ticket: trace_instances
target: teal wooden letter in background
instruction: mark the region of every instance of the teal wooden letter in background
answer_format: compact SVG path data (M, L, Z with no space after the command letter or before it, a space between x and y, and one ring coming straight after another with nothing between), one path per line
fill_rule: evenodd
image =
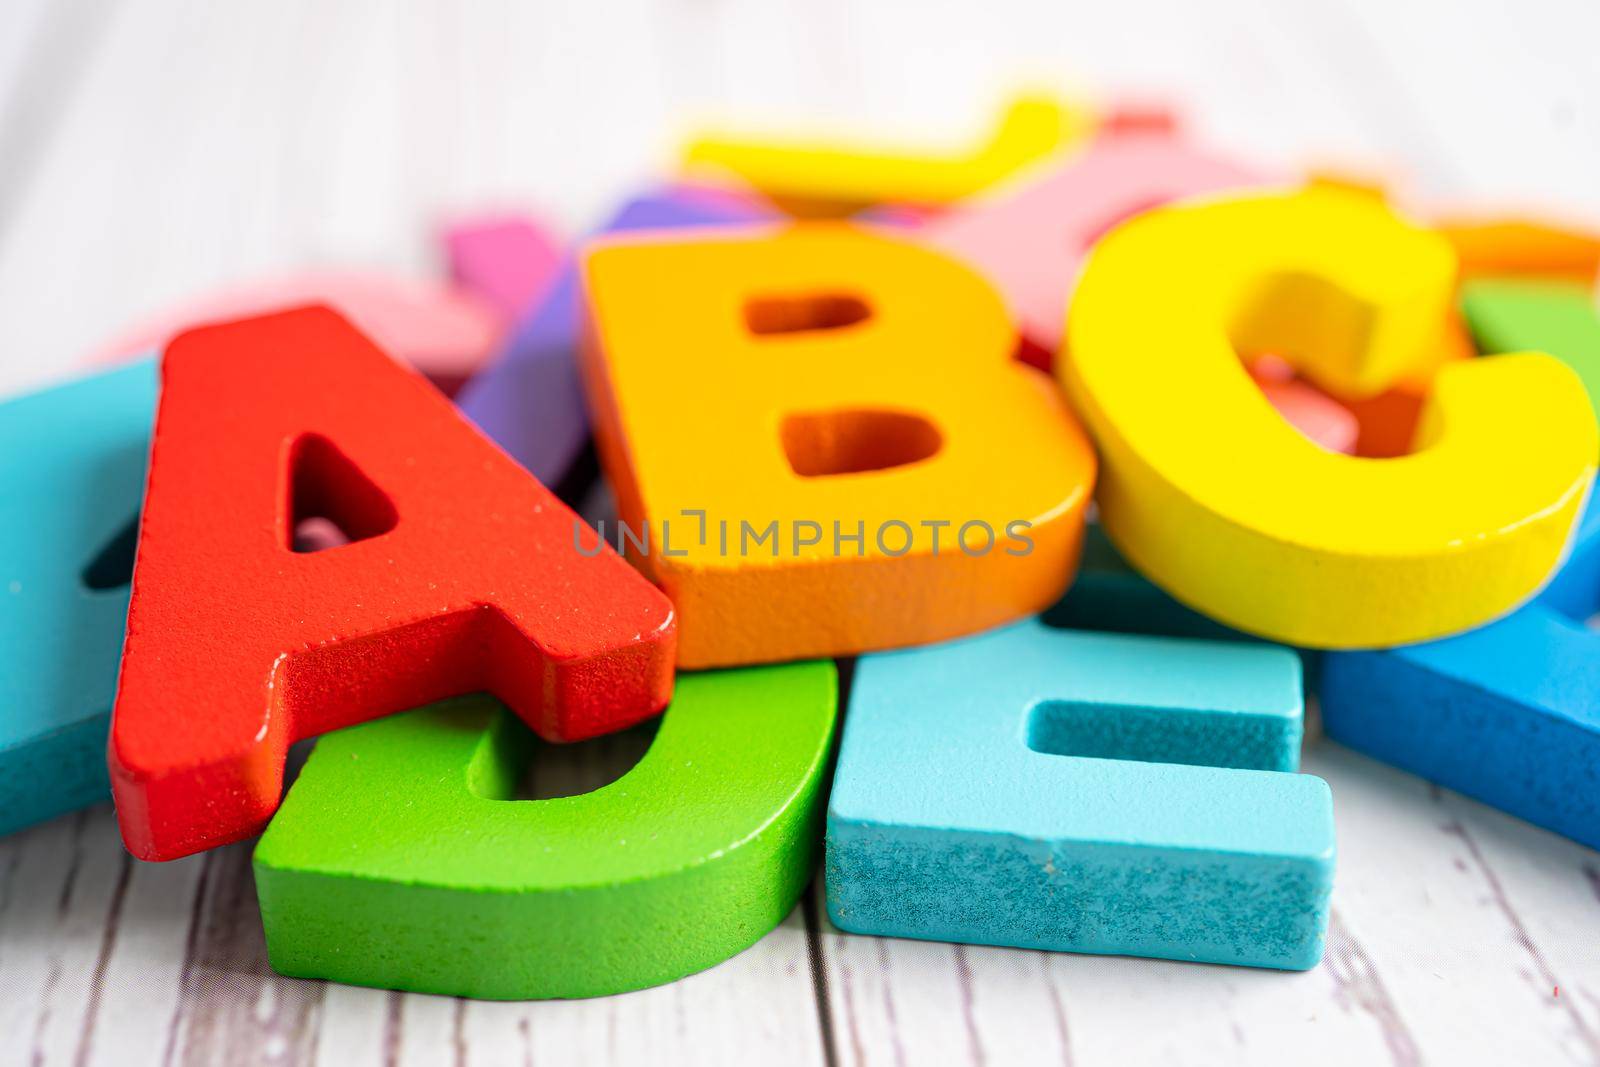
M126 617L137 527L158 387L155 362L147 361L0 404L0 599L0 835L95 802L109 795L105 750Z

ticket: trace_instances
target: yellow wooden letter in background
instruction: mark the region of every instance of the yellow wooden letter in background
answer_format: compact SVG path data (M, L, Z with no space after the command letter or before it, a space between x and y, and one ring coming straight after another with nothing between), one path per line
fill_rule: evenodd
M963 199L1031 164L1086 138L1095 124L1088 112L1046 96L1020 96L1010 104L988 142L970 155L946 157L853 146L763 140L717 134L699 137L686 148L685 165L689 170L730 172L768 196L790 213L807 217L840 216L880 203L944 204Z
M648 554L631 553L672 598L680 615L679 663L691 668L843 655L958 636L1041 610L1060 596L1074 571L1096 466L1092 448L1049 377L1012 359L1018 338L999 296L976 273L938 253L839 224L809 224L752 236L608 241L589 254L586 271L590 316L584 366L601 456L625 522L652 529ZM776 544L759 536L776 522Z
M1406 224L1374 197L1316 187L1302 192L1175 207L1143 215L1106 237L1089 261L1068 320L1067 356L1058 371L1101 451L1101 519L1115 544L1140 570L1180 600L1238 629L1298 645L1331 648L1371 647L1425 640L1473 627L1513 609L1538 589L1558 564L1589 492L1600 436L1581 383L1572 370L1543 354L1504 355L1455 363L1441 369L1422 417L1414 454L1392 459L1362 459L1329 453L1311 444L1273 411L1241 366L1237 352L1275 351L1332 393L1359 398L1380 392L1425 358L1451 298L1455 258L1444 238Z

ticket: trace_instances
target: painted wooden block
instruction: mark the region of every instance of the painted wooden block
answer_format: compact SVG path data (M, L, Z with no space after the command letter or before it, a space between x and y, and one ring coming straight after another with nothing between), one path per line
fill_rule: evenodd
M840 217L881 203L946 204L961 200L1085 139L1093 129L1094 118L1087 112L1048 95L1021 95L1011 102L988 141L969 153L944 156L859 145L770 140L720 133L705 134L687 145L684 159L688 173L730 173L749 183L791 214L806 217Z
M534 307L550 285L561 265L561 246L550 231L527 217L513 214L496 214L458 220L445 229L441 238L449 263L453 283L490 304L504 324L516 324Z
M502 999L596 996L665 983L716 964L753 944L789 914L814 872L836 711L837 685L833 663L813 662L684 676L646 756L622 778L589 794L534 801L513 799L530 735L487 696L467 696L322 738L256 850L254 863L271 964L282 974L441 994Z
M583 316L578 258L569 253L539 306L521 320L492 361L462 389L456 400L462 412L537 478L556 485L568 473L589 439L589 425L577 363ZM747 199L712 190L688 188L647 195L631 201L598 232L607 233L698 228L757 222L776 217Z
M136 528L157 393L156 363L145 361L0 404L0 510L7 518L0 530L0 756L0 835L106 798L105 747L126 616Z
M982 636L938 646L864 657L857 664L827 821L826 882L829 915L839 928L865 934L1296 969L1314 966L1322 954L1334 861L1331 795L1322 779L1296 773L1304 714L1299 663L1289 651L1254 645L1056 631L1032 619Z
M1325 733L1339 742L1594 848L1600 848L1600 636L1584 623L1600 610L1600 508L1589 508L1570 559L1550 586L1535 601L1483 628L1442 641L1371 652L1329 654L1319 694Z
M1095 469L1094 453L1050 380L1011 358L1017 339L996 293L963 265L925 248L845 224L809 224L757 235L610 241L590 253L585 271L591 318L584 359L600 454L624 522L649 538L626 549L673 600L680 617L679 663L690 668L842 655L957 636L1042 610L1060 596L1073 572Z
M671 605L612 551L579 552L576 515L465 422L446 399L325 308L310 308L183 334L167 351L110 745L111 780L125 843L140 858L171 859L258 833L279 802L286 748L300 738L466 692L492 691L550 740L579 739L621 728L660 711L671 693L675 629ZM304 516L325 516L348 535L350 543L318 552L294 551L293 528Z
M1048 370L1060 345L1068 303L1081 268L1094 244L1116 225L1139 213L1176 199L1262 184L1268 179L1230 160L1201 151L1173 135L1135 131L1103 136L1049 173L1005 193L964 206L919 231L925 242L974 266L1000 289L1023 336L1027 361Z
M91 357L93 362L116 362L164 348L184 330L311 304L324 304L337 310L394 357L422 372L447 395L452 395L483 361L500 338L505 325L494 306L476 296L450 287L373 272L323 271L253 281L210 292L166 310L129 329Z
M1592 287L1554 281L1511 278L1486 278L1465 282L1460 291L1460 307L1478 345L1486 351L1533 350L1546 352L1567 364L1579 375L1596 410L1600 412L1600 310Z
M1506 218L1502 219L1445 219L1437 227L1457 251L1463 278L1506 275L1536 276L1593 287L1600 272L1600 235L1564 225L1533 219Z
M1136 568L1180 601L1238 630L1311 649L1379 647L1457 633L1503 614L1541 587L1560 561L1593 479L1599 433L1580 379L1559 360L1535 353L1463 361L1441 369L1425 409L1416 452L1382 461L1333 454L1314 445L1275 414L1238 359L1238 352L1275 352L1332 395L1355 398L1380 393L1427 357L1452 299L1455 257L1442 237L1404 223L1375 198L1333 189L1314 189L1158 209L1125 224L1102 241L1084 273L1069 320L1069 354L1057 370L1101 450L1100 518L1114 545Z

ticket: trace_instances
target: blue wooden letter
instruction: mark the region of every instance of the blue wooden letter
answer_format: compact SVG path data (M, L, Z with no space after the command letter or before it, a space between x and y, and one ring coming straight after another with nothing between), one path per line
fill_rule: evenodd
M0 835L83 806L108 796L105 748L127 610L135 540L158 383L155 362L148 361L0 404L0 512L8 517L0 529Z
M1587 845L1600 849L1600 636L1583 623L1600 609L1600 507L1589 507L1568 562L1540 597L1502 620L1454 638L1381 651L1327 654L1320 694L1325 730L1335 740Z
M827 822L826 883L829 913L837 927L858 933L1298 969L1313 967L1322 954L1334 857L1331 793L1321 779L1295 773L1304 718L1300 663L1290 650L1255 644L1111 635L1053 629L1035 619L959 642L860 658Z

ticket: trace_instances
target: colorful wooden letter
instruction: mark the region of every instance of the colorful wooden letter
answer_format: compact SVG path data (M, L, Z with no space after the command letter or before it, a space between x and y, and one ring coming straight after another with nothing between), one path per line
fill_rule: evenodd
M445 230L441 238L449 259L451 276L455 284L490 304L505 324L516 324L531 310L547 290L561 265L560 247L550 233L532 221L519 215L497 215L459 220Z
M553 486L567 475L588 440L589 428L577 363L583 317L579 261L574 253L567 258L537 308L520 321L497 356L462 389L456 400L462 412L536 477ZM644 196L629 203L599 232L610 233L731 225L771 218L771 214L733 200L678 190Z
M627 546L679 608L681 666L704 667L849 654L960 635L1039 611L1061 595L1073 571L1095 468L1094 453L1047 377L1010 359L1017 340L998 298L982 279L939 253L840 224L810 224L766 235L697 240L612 242L589 254L587 273L591 328L584 358L600 453L628 527L649 533L648 544Z
M113 787L125 843L140 858L170 859L258 833L279 802L286 749L295 740L445 697L481 690L495 692L547 739L578 739L620 728L659 711L670 697L675 633L672 606L612 552L580 553L574 514L471 427L438 392L388 358L332 311L312 308L184 334L167 351L109 753ZM351 543L309 554L291 548L296 521L314 515L333 520Z
M1460 292L1461 309L1477 344L1485 351L1534 350L1546 352L1570 366L1581 378L1594 407L1600 413L1600 313L1593 288L1570 283L1508 278L1488 278L1466 282Z
M422 372L446 394L454 393L497 343L505 324L492 306L479 297L430 282L400 278L376 272L323 272L259 280L210 292L163 311L123 333L92 358L98 362L115 362L165 348L174 337L186 330L311 304L325 304L337 310L394 357Z
M682 676L644 760L619 780L589 794L537 801L511 800L529 735L486 696L464 698L339 732L321 740L256 850L255 871L271 962L280 973L425 992L501 999L596 996L661 984L716 964L754 943L791 911L814 869L837 700L835 669L828 661Z
M1055 630L1034 620L948 645L864 657L858 662L827 821L826 882L829 915L839 928L868 934L1297 969L1312 967L1321 957L1334 859L1331 795L1324 781L1292 772L1298 765L1303 703L1299 664L1289 651L1247 644L1106 635Z
M1591 287L1600 272L1600 235L1540 220L1506 218L1444 220L1437 227L1457 251L1462 276L1468 279L1487 276L1512 275L1560 280Z
M684 158L690 173L705 171L735 174L793 214L810 217L843 215L882 203L943 204L960 200L1088 136L1094 120L1087 114L1052 97L1027 95L1013 100L988 143L969 155L939 158L908 152L888 152L860 146L770 142L719 134L705 135L689 145Z
M0 509L7 517L0 529L0 766L0 835L103 799L108 794L105 747L126 616L137 521L158 387L155 362L147 361L0 404Z
M1135 132L1103 136L1053 171L1015 190L959 209L923 228L919 238L978 269L1001 291L1022 333L1027 361L1048 370L1059 347L1068 302L1082 264L1094 243L1116 224L1132 216L1178 198L1261 184L1263 179L1231 161L1203 153L1170 134Z
M1413 455L1382 461L1338 455L1316 447L1275 414L1240 363L1238 352L1274 352L1333 395L1361 397L1380 392L1426 355L1451 300L1454 255L1440 236L1406 225L1373 197L1326 188L1157 210L1129 222L1103 240L1089 261L1069 318L1067 353L1058 370L1099 446L1104 469L1099 498L1101 520L1119 552L1177 599L1239 630L1315 649L1383 646L1453 634L1505 613L1539 589L1559 562L1593 479L1600 434L1580 380L1560 361L1536 353L1463 361L1440 371Z
M1538 599L1500 621L1448 640L1373 652L1326 655L1319 694L1325 731L1335 740L1592 847L1600 848L1600 636L1584 624L1600 607L1600 508L1589 508L1572 558Z

